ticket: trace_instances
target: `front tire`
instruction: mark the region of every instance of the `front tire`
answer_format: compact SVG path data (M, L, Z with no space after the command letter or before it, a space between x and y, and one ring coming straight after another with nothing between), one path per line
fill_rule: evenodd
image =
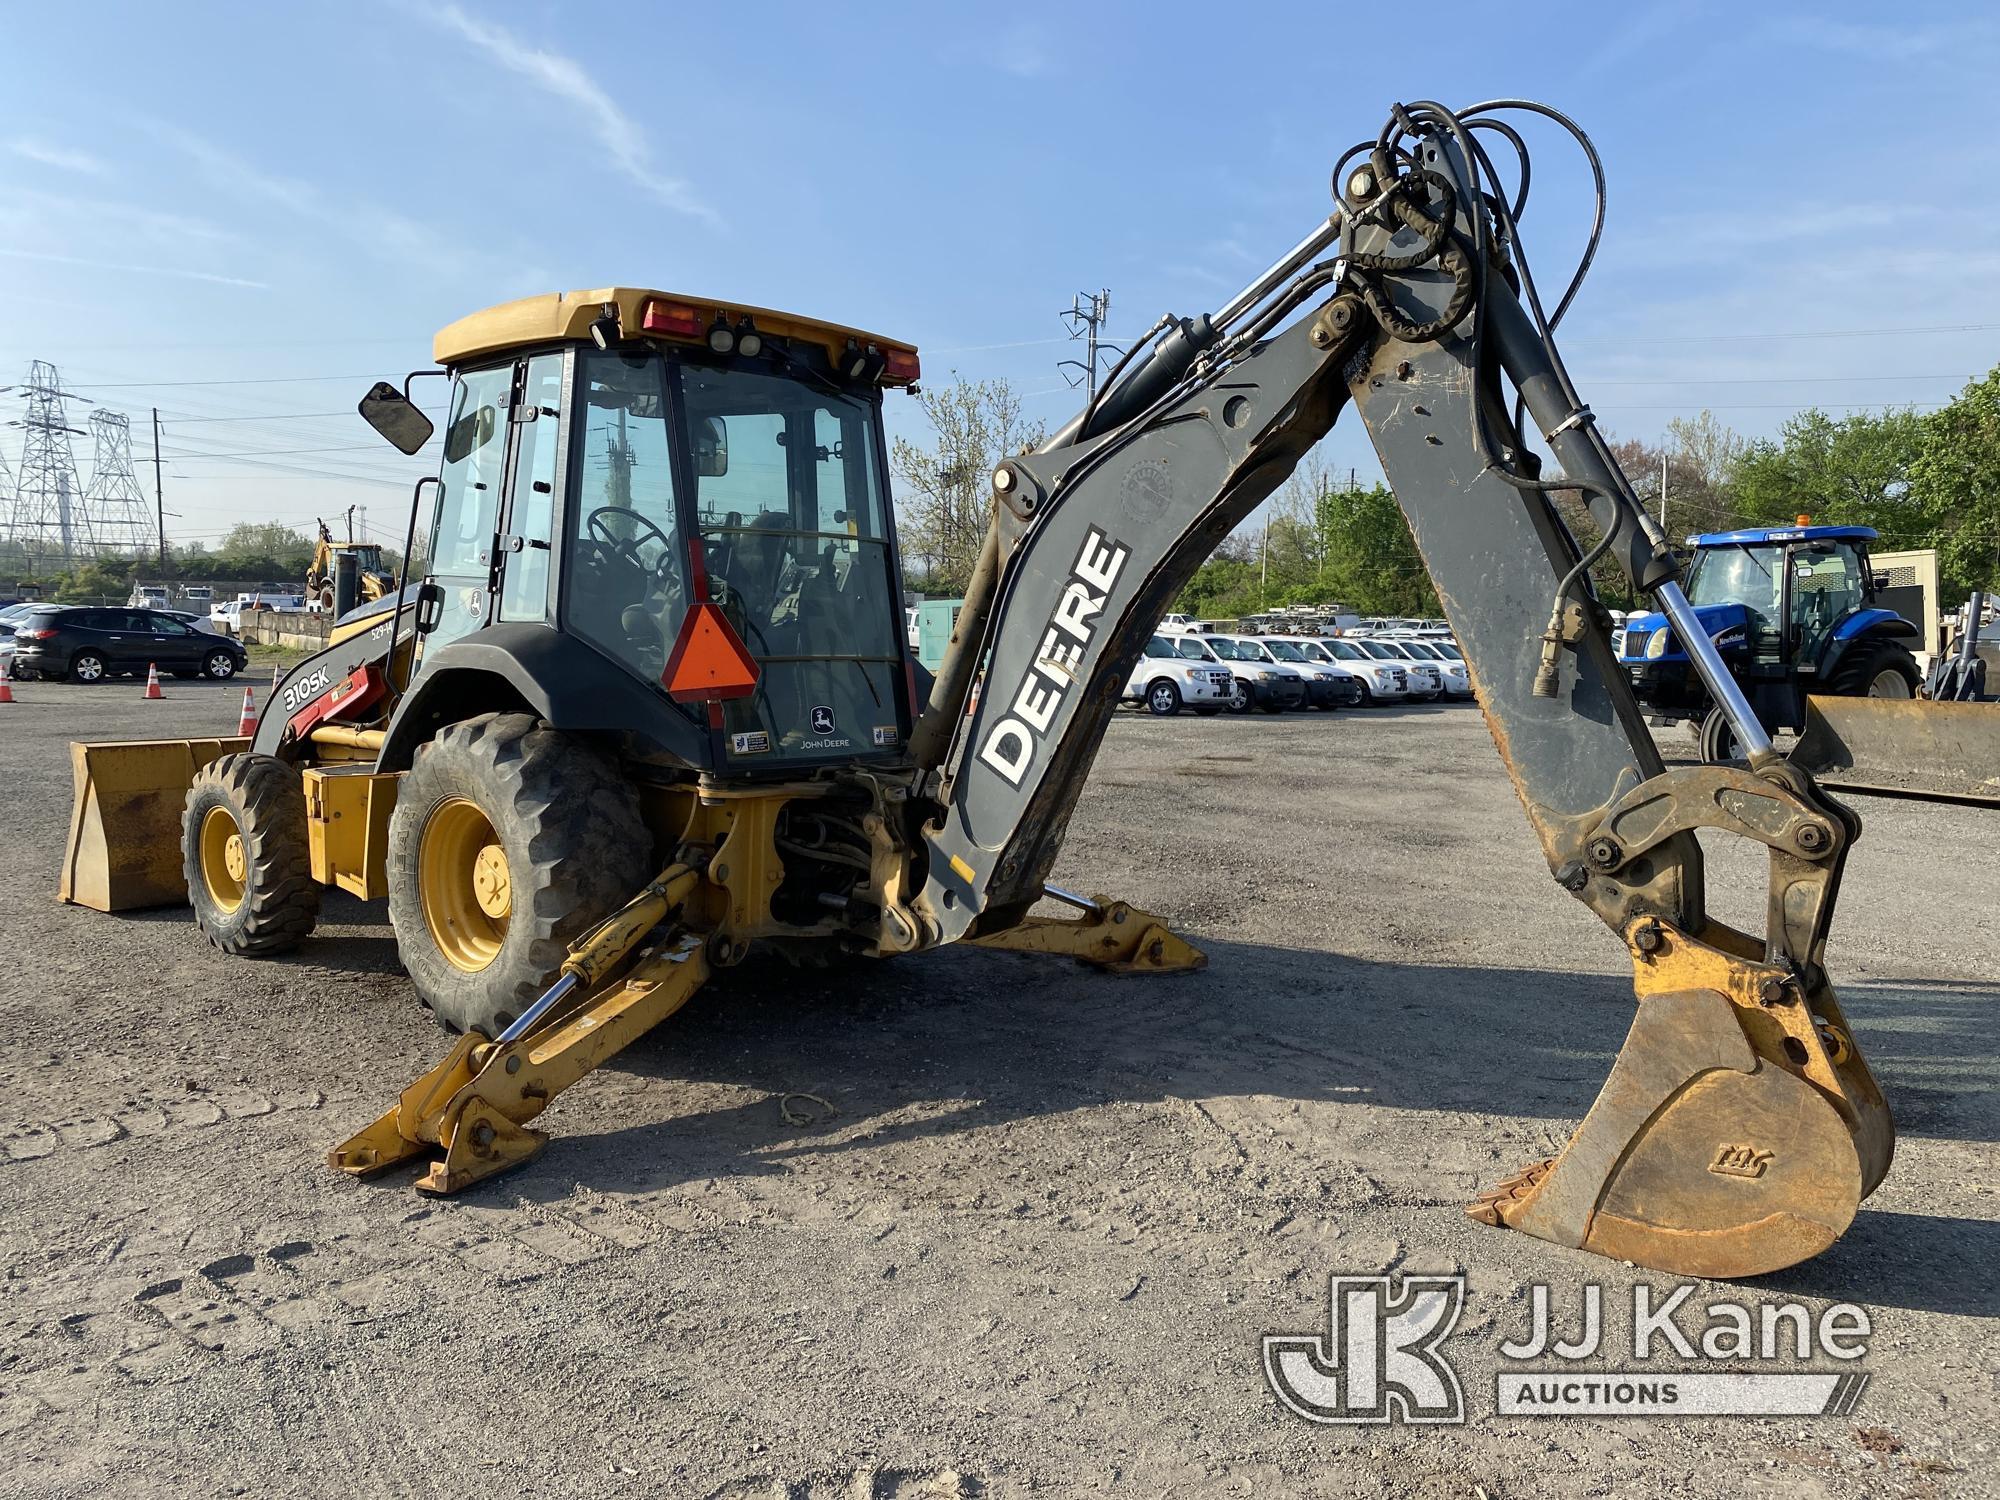
M653 869L651 844L633 785L603 756L524 714L491 714L448 726L418 751L391 816L387 857L390 914L401 956L419 996L447 1029L497 1035L553 982L572 942L635 895Z
M1699 758L1705 765L1738 765L1746 763L1742 747L1721 708L1713 706L1701 722L1697 732Z
M243 956L266 957L290 950L313 931L320 910L321 890L311 873L306 806L299 771L270 755L239 753L220 757L196 774L185 802L182 824L183 868L197 925L208 941L223 952Z
M225 680L236 675L237 668L234 656L227 651L218 649L208 653L204 659L201 671L202 675L212 680Z
M1246 714L1250 712L1254 703L1253 696L1247 683L1239 678L1232 678L1231 695L1225 705L1231 714Z
M1155 716L1168 717L1176 715L1182 707L1181 695L1175 683L1167 679L1154 680L1148 687L1145 699L1147 710Z

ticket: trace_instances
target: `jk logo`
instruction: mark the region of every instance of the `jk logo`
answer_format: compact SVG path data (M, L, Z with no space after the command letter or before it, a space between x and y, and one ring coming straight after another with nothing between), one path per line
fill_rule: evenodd
M1299 1416L1318 1423L1368 1423L1459 1424L1465 1420L1463 1393L1455 1370L1437 1348L1455 1327L1463 1308L1465 1286L1463 1276L1330 1277L1329 1335L1266 1335L1262 1341L1266 1379L1281 1401Z

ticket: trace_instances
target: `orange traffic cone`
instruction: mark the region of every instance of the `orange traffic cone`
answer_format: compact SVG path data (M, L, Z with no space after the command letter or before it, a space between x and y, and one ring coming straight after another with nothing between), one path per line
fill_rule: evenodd
M11 685L10 659L0 657L0 704L12 703L15 701Z
M252 689L246 685L237 732L238 736L254 736L258 725L258 713Z
M149 669L144 698L148 700L158 700L164 697L159 681L156 663L149 663Z

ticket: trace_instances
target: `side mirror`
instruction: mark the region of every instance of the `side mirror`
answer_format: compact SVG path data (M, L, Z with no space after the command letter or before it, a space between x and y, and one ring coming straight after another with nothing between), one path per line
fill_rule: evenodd
M699 477L722 477L728 473L729 461L726 424L718 417L705 417L696 424L694 444L697 473Z
M415 455L434 434L434 423L396 388L386 382L377 382L360 401L357 411L369 425L405 455Z
M1872 573L1871 578L1871 589L1878 593L1892 587L1889 573Z

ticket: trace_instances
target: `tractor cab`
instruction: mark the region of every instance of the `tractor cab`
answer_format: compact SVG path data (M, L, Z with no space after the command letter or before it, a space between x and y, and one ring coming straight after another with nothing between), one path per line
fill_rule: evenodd
M1866 526L1813 526L1802 521L1797 527L1759 528L1693 536L1685 590L1696 615L1768 729L1798 728L1804 722L1804 698L1813 693L1909 697L1918 678L1908 644L1919 636L1915 626L1878 604L1868 550L1878 533ZM1651 613L1628 618L1618 651L1642 702L1669 717L1701 718L1708 708L1704 689L1663 614Z
M426 697L450 704L502 689L554 724L626 740L641 757L732 773L900 755L913 715L881 421L882 388L911 385L919 373L914 349L873 335L761 309L622 288L531 298L467 317L438 334L434 354L451 376L426 585L416 612L421 654L400 718L420 734ZM400 392L383 384L362 405L369 420L406 451L422 417Z

